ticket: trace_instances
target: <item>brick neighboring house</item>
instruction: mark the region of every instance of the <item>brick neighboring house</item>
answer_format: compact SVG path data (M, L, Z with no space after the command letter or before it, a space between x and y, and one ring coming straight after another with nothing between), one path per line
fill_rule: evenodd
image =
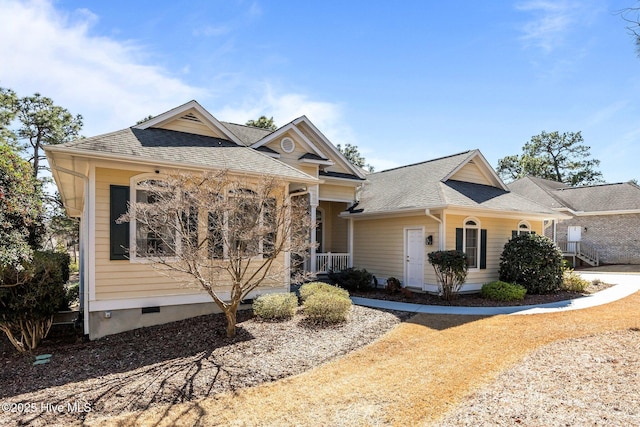
M516 193L570 216L572 218L550 221L544 234L556 241L565 254L579 264L597 265L601 263L610 264L640 264L640 186L630 182L577 187L571 187L562 183L529 176L518 180L508 185L510 190Z

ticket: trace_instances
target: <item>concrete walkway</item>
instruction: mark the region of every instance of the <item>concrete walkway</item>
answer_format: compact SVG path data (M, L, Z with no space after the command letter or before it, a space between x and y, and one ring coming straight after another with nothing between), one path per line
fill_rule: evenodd
M606 304L626 297L640 290L640 274L619 274L613 273L579 272L586 280L599 279L604 282L616 285L586 297L569 300L537 305L494 307L469 307L424 305L400 302L355 297L351 298L354 304L368 307L419 313L440 314L477 315L487 316L503 314L515 315L532 314L540 314L581 309Z

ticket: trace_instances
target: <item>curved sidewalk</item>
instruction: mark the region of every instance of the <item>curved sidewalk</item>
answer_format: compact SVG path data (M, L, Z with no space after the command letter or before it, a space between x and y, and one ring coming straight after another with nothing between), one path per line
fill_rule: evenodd
M354 304L369 307L418 313L437 314L478 315L487 316L503 314L515 315L552 313L552 312L582 309L605 304L624 298L640 290L640 275L634 274L622 274L582 273L587 280L599 279L608 283L615 283L616 285L592 295L575 299L537 305L494 307L471 307L426 305L355 297L351 298Z

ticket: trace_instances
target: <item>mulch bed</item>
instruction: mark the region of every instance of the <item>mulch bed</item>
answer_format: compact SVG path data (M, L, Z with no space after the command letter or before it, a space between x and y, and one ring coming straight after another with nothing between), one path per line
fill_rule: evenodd
M450 301L444 300L438 296L422 292L408 292L404 293L398 292L391 294L383 289L375 289L370 291L360 292L351 292L352 296L427 305L438 305L480 307L514 306L536 305L584 297L608 288L613 285L601 282L590 283L583 293L576 292L560 291L555 293L540 295L526 294L523 300L519 301L510 301L504 302L498 301L494 301L484 298L477 293L471 294L460 294L457 299Z
M156 404L184 402L242 388L249 387L298 374L368 344L411 316L407 313L387 311L353 306L348 322L335 325L319 325L309 322L301 312L289 321L267 322L253 318L250 310L239 312L236 338L226 338L226 321L223 315L215 314L126 332L87 342L72 335L53 334L44 341L34 354L18 354L4 335L0 334L0 425L67 425L80 423L88 415L109 415L146 409ZM49 364L33 366L34 356L49 353L53 355ZM91 412L82 412L85 407Z

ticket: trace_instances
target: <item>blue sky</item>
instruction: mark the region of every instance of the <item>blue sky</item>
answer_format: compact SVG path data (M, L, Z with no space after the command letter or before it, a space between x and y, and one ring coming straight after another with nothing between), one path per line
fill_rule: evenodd
M640 61L623 19L615 12L638 3L634 0L535 0L476 2L409 1L397 2L343 1L300 2L296 1L111 1L105 2L0 0L0 13L4 17L0 32L0 86L14 89L21 97L39 92L75 113L83 114L85 137L127 127L149 114L158 114L194 98L219 119L239 123L263 115L272 116L280 126L305 113L335 144L354 143L377 170L425 160L478 147L494 167L500 157L521 152L521 147L534 135L544 131L581 131L608 183L640 178Z

